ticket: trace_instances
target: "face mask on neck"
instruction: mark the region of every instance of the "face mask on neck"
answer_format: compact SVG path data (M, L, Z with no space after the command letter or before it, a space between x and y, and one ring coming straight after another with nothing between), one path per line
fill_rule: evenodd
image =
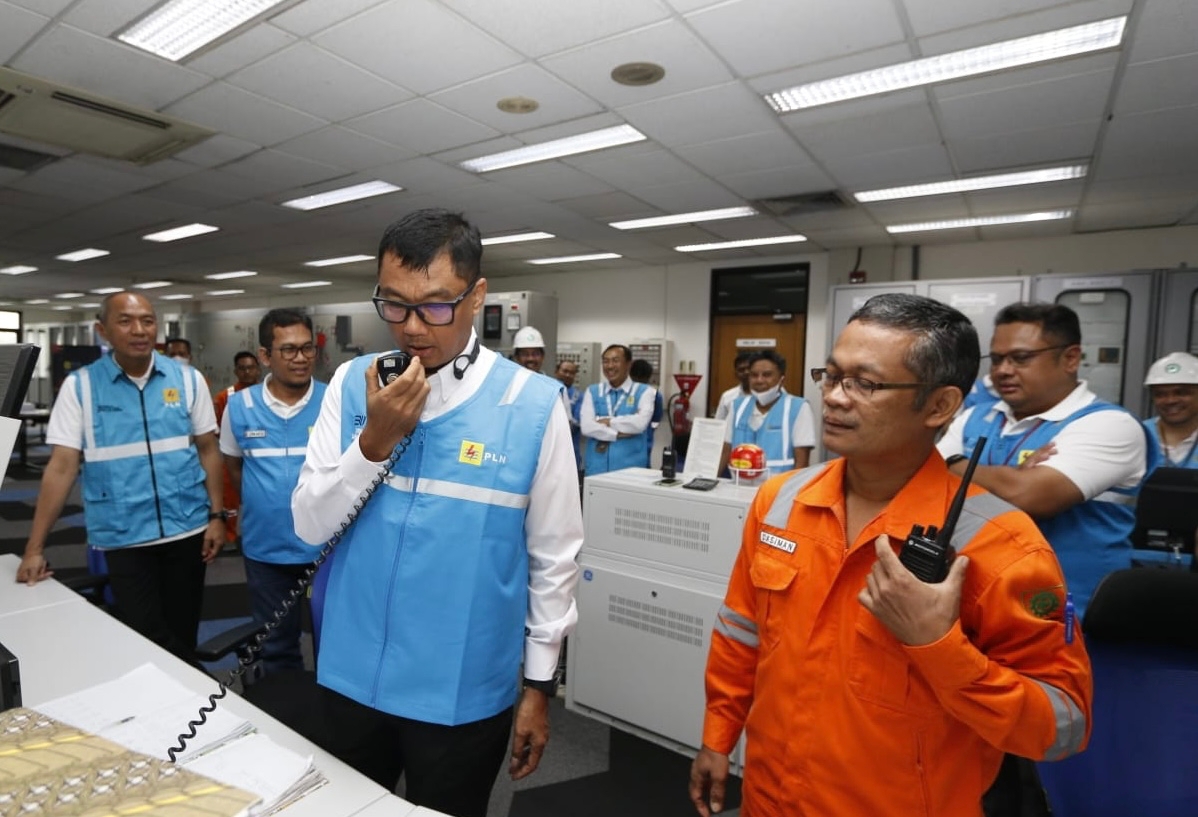
M181 363L189 364L189 360L186 356L180 355L172 355L171 358Z
M780 395L781 385L781 382L764 391L751 391L758 403L763 404L770 404Z

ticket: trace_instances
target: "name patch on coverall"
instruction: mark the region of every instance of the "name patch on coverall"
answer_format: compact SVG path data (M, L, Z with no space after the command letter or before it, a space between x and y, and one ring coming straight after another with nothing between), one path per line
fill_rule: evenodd
M760 533L760 542L788 553L793 553L796 548L796 543L764 531Z

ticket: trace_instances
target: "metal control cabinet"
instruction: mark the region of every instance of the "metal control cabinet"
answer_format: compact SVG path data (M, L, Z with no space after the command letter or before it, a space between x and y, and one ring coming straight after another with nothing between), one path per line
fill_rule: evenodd
M585 539L579 561L583 575L578 590L579 623L569 642L566 707L679 751L692 754L700 747L705 698L704 673L714 620L725 595L728 577L739 550L745 516L756 489L722 482L710 493L657 484L661 473L650 469L626 469L585 479Z
M517 331L526 326L532 326L540 332L545 344L545 356L542 372L551 376L556 366L558 301L555 295L531 291L510 292L487 292L482 309L475 319L475 328L484 345L504 357L510 357L513 352L513 341Z
M558 363L568 361L575 363L578 369L574 385L581 390L593 384L602 380L601 357L600 346L599 342L558 342L556 351ZM552 373L547 368L545 373Z

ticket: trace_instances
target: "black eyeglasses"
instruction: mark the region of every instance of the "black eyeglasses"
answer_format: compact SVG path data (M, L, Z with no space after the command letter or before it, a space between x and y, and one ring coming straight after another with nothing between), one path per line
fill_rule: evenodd
M907 383L890 383L878 382L865 378L831 373L826 367L812 369L811 374L813 381L820 386L823 393L828 394L838 386L842 387L846 395L853 397L871 398L874 392L881 390L902 389L911 389L925 387L934 387L938 384L932 384L919 382Z
M413 312L428 326L443 326L453 323L456 306L464 300L472 291L477 283L477 279L466 288L462 294L452 301L417 304L412 304L381 298L377 284L372 300L380 317L388 323L403 324Z
M291 360L295 359L297 355L302 354L304 358L314 358L317 352L317 348L314 343L310 342L301 346L289 345L285 345L278 347L274 347L272 351L277 351L283 360Z
M1026 366L1037 356L1048 351L1068 348L1074 344L1062 344L1033 350L1017 350L1005 354L993 353L987 356L993 369L1000 366L1008 359L1014 367L1019 368Z

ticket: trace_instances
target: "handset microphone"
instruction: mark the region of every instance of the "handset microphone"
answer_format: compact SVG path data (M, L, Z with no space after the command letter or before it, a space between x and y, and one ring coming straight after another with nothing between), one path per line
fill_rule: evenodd
M954 497L944 523L939 530L932 524L925 529L920 525L914 525L899 553L899 561L919 579L927 583L940 583L946 578L955 553L951 540L965 501L967 490L987 439L983 437L978 439L957 492Z
M398 378L405 372L411 361L411 357L400 349L380 356L376 360L376 365L380 387L385 387Z

